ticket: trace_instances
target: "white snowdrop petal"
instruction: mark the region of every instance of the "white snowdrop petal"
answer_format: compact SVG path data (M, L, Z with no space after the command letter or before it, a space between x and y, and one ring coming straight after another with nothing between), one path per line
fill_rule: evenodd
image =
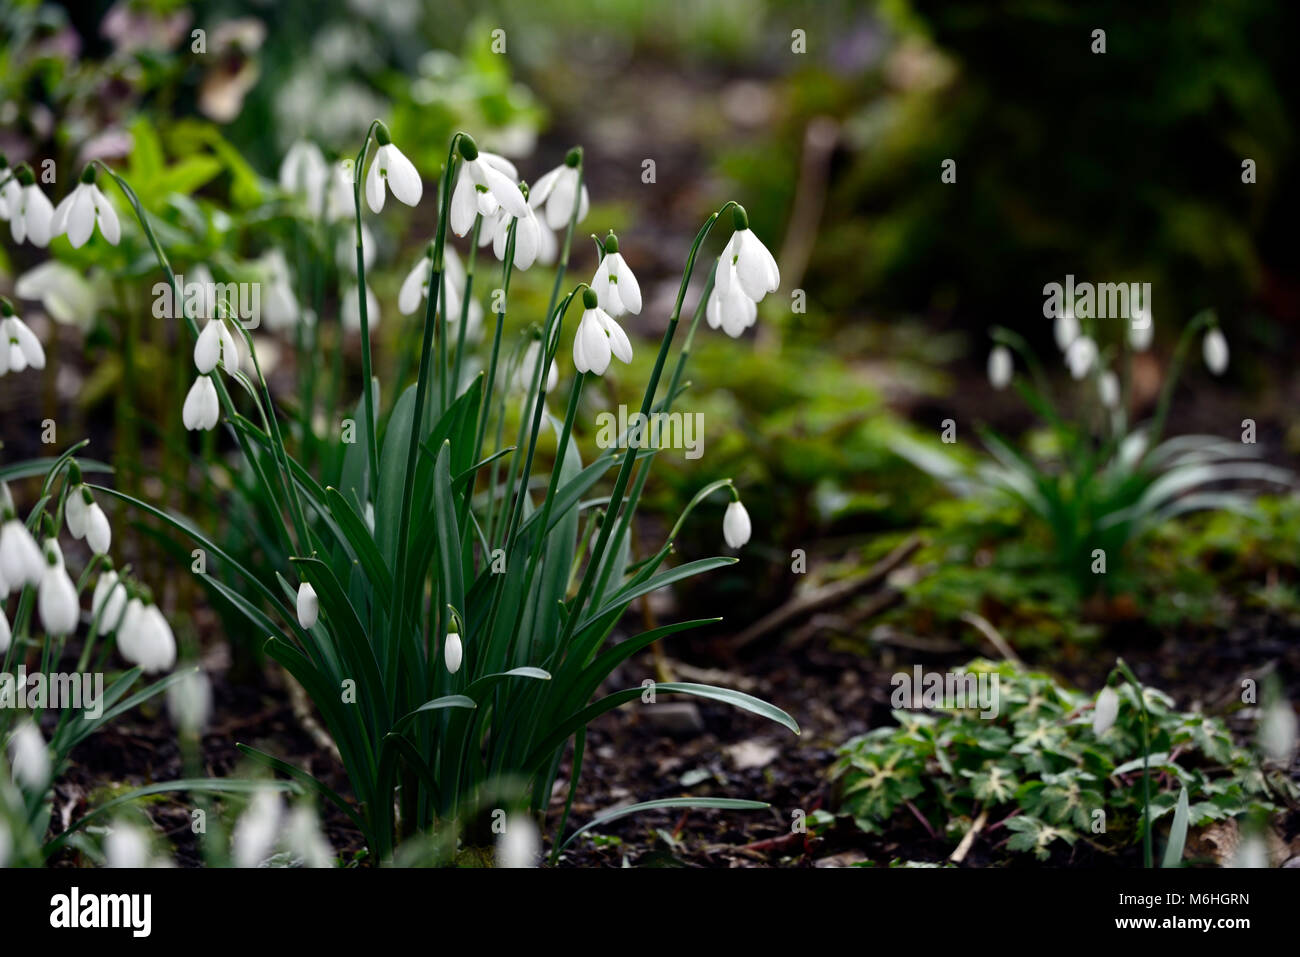
M99 187L91 185L96 214L102 236L112 245L117 245L120 240L120 223L115 210L110 202L98 188Z
M219 332L220 320L210 319L200 333L195 343L193 355L195 367L199 373L204 374L210 373L215 369L220 358L221 344Z
M735 549L742 547L750 540L752 528L750 518L742 503L733 500L728 506L724 514L723 527L724 538L728 547Z
M399 312L403 315L409 315L416 311L425 294L425 285L428 279L431 261L425 256L419 260L415 266L407 275L400 288L398 300Z
M633 314L640 314L642 306L642 296L637 279L623 257L619 254L618 258L616 275L618 282L619 297L627 311Z
M416 207L422 198L423 186L421 178L413 163L395 146L390 144L383 149L389 150L385 157L388 164L388 185L397 199L406 205Z
M383 180L380 174L380 162L378 154L372 161L364 183L365 193L367 202L373 213L379 214L384 206L386 192Z
M93 553L97 555L107 554L111 544L111 527L104 512L98 503L93 503L87 508L86 521L86 540Z
M314 589L309 583L303 582L299 587L296 600L298 621L301 627L308 630L315 626L319 615L319 602L317 594Z

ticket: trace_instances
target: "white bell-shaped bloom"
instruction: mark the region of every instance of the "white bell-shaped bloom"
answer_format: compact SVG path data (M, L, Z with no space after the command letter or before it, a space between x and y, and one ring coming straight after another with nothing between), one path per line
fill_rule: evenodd
M238 369L238 353L233 335L221 318L213 318L208 321L197 338L194 349L194 362L198 372L205 375L212 372L220 362L231 373Z
M1098 349L1095 341L1086 336L1078 336L1069 346L1066 351L1065 360L1073 378L1079 380L1083 378L1090 372L1098 358Z
M115 823L104 840L105 866L109 868L124 868L137 869L149 867L150 853L148 838L140 828L124 823Z
M1066 351L1074 340L1078 338L1081 333L1080 324L1073 314L1072 310L1068 308L1056 317L1054 324L1054 336L1057 346L1062 352Z
M9 751L11 771L15 780L30 791L42 791L50 781L51 763L45 742L38 727L32 720L24 720L14 730L9 742Z
M432 259L427 252L417 262L407 275L399 290L398 302L399 312L403 315L412 315L427 297ZM448 292L449 297L451 292L449 287Z
M531 390L541 349L541 344L539 340L534 340L527 348L515 374L514 384L517 389L526 392ZM557 364L553 361L546 376L544 391L548 393L554 390L558 384L558 371Z
M357 285L352 285L345 292L340 305L340 314L343 326L346 330L359 330L361 326L360 305L359 291ZM365 290L368 328L372 331L379 325L381 315L378 301L368 286Z
M1117 718L1120 702L1119 696L1115 689L1107 684L1098 695L1094 709L1092 721L1092 728L1094 735L1099 736L1103 734L1113 726Z
M296 600L296 606L298 622L303 629L308 630L314 627L317 622L319 614L319 600L313 586L306 582L302 582L299 587Z
M461 666L463 658L463 648L460 636L455 632L449 632L444 643L444 662L449 673L455 674Z
M89 240L97 225L102 236L112 245L117 245L120 240L120 224L115 210L93 180L93 169L88 171L72 192L65 197L55 209L51 223L51 236L66 234L73 248L80 248Z
M204 671L196 669L185 673L182 677L169 687L167 692L169 713L173 723L178 729L193 735L201 733L209 721L212 708L212 692L211 683Z
M116 570L108 569L100 575L93 593L91 609L92 619L98 622L98 633L102 635L110 634L116 630L123 617L127 602L127 591Z
M23 299L40 302L47 313L58 322L85 325L93 319L97 304L96 290L83 276L82 272L52 258L17 277L14 288L15 295Z
M767 293L773 292L779 287L780 275L775 259L758 237L749 228L737 228L720 256L721 263L734 265L734 270L719 270L716 281L726 296L730 282L737 282L745 295L756 303L761 302Z
M617 238L611 233L605 241L606 253L599 264L590 285L596 292L599 304L610 316L616 318L628 313L639 314L642 307L642 295L637 280L619 251Z
M1154 324L1150 305L1139 307L1134 313L1130 320L1128 330L1128 340L1131 348L1138 352L1146 351L1151 345L1154 335Z
M5 350L5 358L0 360L6 367L0 369L0 375L7 371L20 372L29 367L38 370L45 368L46 359L42 344L38 338L19 316L15 314L7 317L0 322L0 346Z
M243 868L257 867L272 853L279 833L282 810L282 801L276 792L268 790L259 790L237 822L232 839L232 849L235 866Z
M94 554L103 555L107 553L111 545L112 534L110 525L104 512L98 503L92 502L88 507L86 515L85 534L86 542Z
M280 165L278 177L280 187L284 192L304 200L308 205L310 214L317 215L322 191L326 186L329 175L328 165L318 146L309 140L298 140L291 145Z
M0 528L0 573L10 588L39 585L45 573L46 563L39 546L27 528L9 511L10 516Z
M331 868L335 866L335 856L333 850L321 829L319 820L314 810L309 803L304 802L294 807L290 812L284 831L284 845L286 850L301 862L301 866L309 868Z
M496 852L497 866L501 868L529 868L536 867L541 853L541 839L537 827L529 817L519 814L507 816L503 830L498 838Z
M45 542L45 555L46 565L38 587L37 604L42 625L47 634L53 637L68 635L76 629L80 612L76 588L64 566L63 557L57 541L52 538Z
M738 549L749 541L752 531L751 521L746 509L739 500L733 500L728 506L724 514L723 525L724 539L729 548Z
M443 253L443 274L440 280L443 287L446 304L445 321L452 325L460 320L462 311L467 274L460 257L450 245L445 245ZM427 297L432 259L431 250L424 255L407 274L400 288L398 300L399 310L405 316L415 312ZM472 337L482 321L482 305L471 297L468 309L467 339Z
M68 532L76 539L84 539L86 532L86 515L91 500L89 492L84 486L79 485L69 491L64 506L65 521Z
M510 225L517 222L513 260L514 267L522 271L531 267L538 259L542 241L542 228L533 210L527 209L525 215L517 218L511 215L503 207L493 215L486 218L480 230L479 245L484 246L491 242L494 254L499 261L504 261L508 244Z
M260 304L261 314L260 318L270 332L283 331L295 325L300 318L301 312L293 288L292 279L288 264L282 250L276 248L269 251L258 260L257 264L264 277L263 290Z
M990 352L987 362L987 372L990 383L995 389L1000 390L1006 387L1011 381L1014 371L1013 359L1010 351L1006 346L998 344Z
M1265 753L1271 760L1289 765L1296 746L1297 732L1297 720L1296 715L1289 701L1280 696L1265 706L1261 715L1258 731L1258 740Z
M0 188L0 220L9 220L18 207L22 188L15 173L6 169L0 169L0 179L5 180Z
M142 631L144 623L144 602L137 596L131 596L127 601L117 628L116 638L118 650L124 659L133 664L138 663L142 641Z
M632 359L632 348L627 336L619 324L597 305L594 292L588 288L584 293L585 309L574 337L573 353L575 366L579 372L603 375L609 366L612 356L625 363L630 363Z
M744 293L738 281L733 278L724 285L716 281L706 306L706 318L710 328L716 329L721 327L725 333L734 338L740 337L744 331L756 322L757 304ZM719 262L717 276L734 274L735 266L729 263Z
M1227 341L1220 329L1216 327L1207 330L1202 343L1204 361L1210 372L1216 376L1221 375L1226 371L1229 363L1229 350Z
M552 230L565 229L573 216L575 199L579 202L575 224L584 221L589 211L589 193L584 183L579 191L580 174L577 166L582 155L575 149L566 158L565 163L547 172L537 180L530 191L528 202L531 207L543 212L546 225Z
M21 186L15 203L11 201L10 212L10 226L12 237L17 244L29 240L38 247L47 247L53 235L52 224L55 210L53 206L37 184L33 183Z
M129 662L140 667L146 673L154 673L168 670L174 665L176 657L176 647L174 635L170 626L156 605L146 604L137 596L129 600L117 633L118 648L123 657Z
M376 135L380 144L371 163L365 182L365 191L367 202L372 211L377 214L382 211L386 197L385 183L400 202L413 207L418 204L422 196L423 186L419 173L409 159L388 139L386 130L380 127Z
M1119 407L1121 399L1119 378L1113 370L1104 370L1098 378L1098 393L1100 401L1105 408L1114 410Z
M4 654L8 651L12 638L12 634L11 627L2 605L0 605L0 655Z
M514 165L504 158L485 151L479 151L472 142L462 136L459 146L463 161L452 196L448 222L457 236L465 236L472 228L476 214L488 219L504 209L508 215L520 218L527 216L528 205L516 183L518 175Z
M183 405L182 416L184 427L189 430L211 430L217 425L220 413L220 406L217 392L210 375L199 375L189 391Z

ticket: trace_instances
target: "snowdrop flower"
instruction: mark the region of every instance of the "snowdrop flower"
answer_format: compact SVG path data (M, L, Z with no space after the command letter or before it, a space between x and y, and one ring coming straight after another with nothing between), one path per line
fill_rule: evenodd
M55 209L36 183L34 175L27 164L23 164L14 171L19 187L18 193L9 195L8 206L11 233L15 243L21 243L28 239L37 247L47 247L53 235L52 226Z
M71 193L63 199L55 210L50 227L52 236L66 234L73 248L80 248L89 240L97 224L102 235L111 245L117 245L120 240L120 225L115 210L95 183L95 170L93 165L87 165L82 173L80 181Z
M7 502L5 512L5 521L0 530L0 573L10 589L31 585L39 585L45 573L46 564L39 547L29 531L17 518L12 508L12 502Z
M52 318L61 323L86 324L93 318L97 304L95 289L78 271L57 260L50 259L16 278L14 289L16 296L22 299L41 302L44 309Z
M197 337L194 349L194 363L199 373L205 375L212 372L220 362L230 373L238 369L238 354L233 336L221 318L211 318Z
M2 606L0 606L0 656L7 652L12 640L12 632L9 622ZM0 589L0 592L7 592L7 589Z
M114 824L104 841L105 864L110 868L131 868L135 869L147 867L149 863L149 846L147 837L138 827L124 823Z
M1121 399L1120 390L1120 385L1117 375L1111 370L1104 370L1098 378L1098 392L1100 401L1105 408L1112 410L1118 408Z
M219 401L216 389L210 375L199 375L189 391L183 405L182 416L184 427L189 430L212 430L217 424L220 413Z
M527 868L536 867L541 851L541 841L537 828L531 819L524 815L514 814L507 818L504 829L497 840L497 866L503 868Z
M604 242L605 253L590 284L596 292L599 304L611 317L619 317L627 313L639 314L642 306L642 296L636 278L621 255L617 236L611 230Z
M359 294L358 287L354 285L348 288L343 297L340 307L340 314L344 328L350 330L359 330L361 326ZM365 292L367 307L367 319L369 328L372 332L379 324L381 315L378 301L367 285Z
M92 501L87 508L85 519L85 540L95 555L103 555L107 553L111 545L111 527L100 505Z
M446 308L445 321L450 324L458 322L461 317L466 280L466 271L457 252L449 245L445 245L443 253L443 273L441 278ZM427 297L434 245L430 243L425 254L408 273L400 288L398 302L400 314L407 315L413 314ZM472 338L482 321L482 305L471 297L468 309L467 338Z
M88 490L82 484L78 484L68 492L64 508L65 519L68 532L76 539L84 539L86 532L86 515L88 507L92 499Z
M14 731L9 743L11 769L14 779L31 791L43 790L50 778L50 759L45 743L37 726L30 720L24 720Z
M1092 368L1098 357L1098 349L1094 340L1086 336L1080 336L1068 345L1065 356L1065 360L1073 378L1079 380L1085 377Z
M177 681L169 687L167 693L170 718L175 726L188 734L196 736L202 732L210 718L212 706L212 690L210 681L203 671L197 669L187 672Z
M995 389L1000 390L1006 387L1013 377L1014 367L1013 359L1009 349L1005 345L998 344L992 349L987 359L987 374L990 382Z
M540 340L534 340L527 348L516 372L514 383L516 388L522 391L527 392L531 390L541 347ZM548 393L554 390L558 384L558 372L557 363L552 362L546 377L543 391Z
M1063 352L1067 350L1073 341L1079 337L1081 331L1079 322L1074 316L1071 308L1067 307L1064 311L1056 317L1054 324L1054 338L1059 349Z
M319 614L319 603L317 594L312 586L306 582L301 582L298 590L296 602L298 620L301 627L306 630L313 628L317 622Z
M734 232L720 257L720 263L732 265L734 269L719 270L716 281L724 297L728 293L730 284L737 283L745 296L756 303L761 302L767 293L773 292L779 287L780 279L778 267L773 256L759 238L748 227L747 215L743 207L736 206L733 211Z
M168 670L174 665L176 656L175 638L170 626L156 605L144 602L138 595L128 601L117 635L118 650L127 661L140 667L146 674Z
M471 138L462 134L459 143L459 151L464 161L452 197L448 221L457 236L465 236L472 227L476 214L488 219L504 209L508 215L522 219L528 215L528 205L516 183L517 172L514 166L502 157L486 152L480 152Z
M752 528L750 518L745 508L738 498L734 498L724 513L723 526L724 539L729 548L739 549L750 540Z
M261 319L272 332L282 331L293 326L300 319L300 309L294 293L289 268L283 252L279 248L271 250L257 261L265 277L261 305Z
M575 147L566 156L563 164L547 172L537 180L530 192L528 200L529 206L544 213L545 223L552 231L566 228L573 216L575 199L579 202L575 223L581 223L589 212L589 194L585 184L579 188L580 176L579 168L582 158L581 148Z
M1258 738L1261 746L1268 757L1277 762L1289 763L1296 746L1297 728L1297 718L1289 702L1279 695L1265 708L1261 717Z
M1203 340L1203 358L1208 369L1216 376L1221 375L1226 371L1229 360L1229 351L1226 339L1219 328L1215 327L1207 331Z
M1152 343L1154 334L1154 326L1150 306L1139 307L1129 322L1128 339L1131 348L1138 352L1146 351Z
M299 197L307 202L312 213L317 212L321 195L329 177L329 168L323 155L315 143L308 140L298 140L291 145L281 163L279 170L279 185L284 192Z
M1099 737L1113 726L1117 718L1120 702L1119 696L1113 687L1106 685L1098 695L1094 709L1092 720L1092 728L1094 735Z
M46 361L43 348L38 338L15 312L11 303L7 298L0 296L0 357L0 376L10 371L20 372L28 368L43 369Z
M743 293L738 281L729 280L724 294L722 285L715 279L715 285L706 306L706 318L710 327L714 329L721 327L725 333L734 338L740 337L744 331L755 323L757 314L757 304ZM735 265L719 262L717 275L735 273Z
M415 207L421 199L423 186L418 172L410 161L392 142L386 127L381 123L376 124L375 135L378 146L365 181L366 201L374 214L382 212L386 196L385 183L399 201L409 206Z
M9 220L11 204L16 204L18 195L21 188L16 177L16 171L9 168L7 157L0 154L0 203L0 220Z
M42 625L49 636L56 637L72 633L77 625L80 612L76 588L64 566L63 557L57 541L51 537L45 541L45 567L38 588L37 603Z
M262 790L255 795L246 811L240 817L233 833L233 853L235 866L243 868L256 867L269 856L275 844L282 812L281 800L274 791Z
M530 268L539 257L542 241L542 227L532 209L527 209L525 215L517 218L509 214L503 206L496 214L485 219L485 227L480 229L479 246L486 246L490 241L495 256L500 261L504 261L507 248L511 222L516 224L513 266L521 271Z
M574 338L573 351L575 366L579 372L603 375L608 367L612 356L625 363L630 363L633 355L631 345L626 334L618 323L599 307L596 293L590 288L583 290L584 311Z
M444 646L444 661L449 674L455 674L461 666L463 658L463 648L460 636L457 632L452 631L447 634Z
M332 868L335 863L333 850L320 828L319 820L313 808L308 803L302 803L291 809L285 831L285 848L294 856L301 859L303 866L310 868Z
M1229 866L1233 868L1242 868L1261 869L1270 867L1270 857L1267 842L1257 833L1252 832L1246 835L1240 842Z
M108 569L100 575L93 593L91 609L92 619L98 622L99 635L107 635L115 631L123 616L127 603L127 591L116 570Z

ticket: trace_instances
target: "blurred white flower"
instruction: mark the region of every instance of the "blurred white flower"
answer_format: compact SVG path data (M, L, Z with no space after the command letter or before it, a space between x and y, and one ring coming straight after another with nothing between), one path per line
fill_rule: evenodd
M7 298L0 297L0 340L0 376L10 371L20 372L28 368L43 369L46 361L43 348L38 338L15 312L12 305Z
M329 177L328 165L318 146L310 140L297 140L290 146L279 168L279 185L284 192L304 200L308 206L309 213L314 216L319 213L321 198Z
M990 382L995 389L1000 390L1006 387L1011 381L1014 371L1013 359L1009 349L1005 346L999 344L992 349L987 359L987 373Z
M116 629L122 618L127 602L126 590L116 570L108 569L100 575L93 593L91 610L92 618L98 621L99 634L104 635L110 634Z
M37 247L47 247L52 237L52 223L54 216L54 208L35 181L28 170L25 177L31 181L21 186L15 198L11 196L9 203L9 214L11 234L17 244L29 239Z
M575 223L584 221L589 211L589 193L584 183L578 193L580 175L577 167L581 160L581 152L575 148L566 156L565 162L542 175L535 183L529 193L528 202L529 206L544 213L545 223L552 230L558 231L567 227L574 212L574 203L577 198L578 208Z
M202 670L195 669L187 672L168 688L167 694L170 718L177 728L191 735L199 735L206 726L210 718L212 707L212 689L210 680Z
M10 764L13 777L17 782L33 792L43 790L49 781L51 770L50 760L44 739L34 722L25 719L14 730L9 742Z
M1203 340L1203 358L1208 369L1216 376L1221 375L1226 371L1229 361L1229 350L1227 341L1220 329L1215 327L1207 331Z
M376 138L379 145L370 166L365 182L366 200L374 214L382 212L386 196L385 183L399 201L414 208L422 197L422 183L419 173L410 161L390 140L386 128L381 125L376 129Z
M517 389L527 392L531 390L539 356L541 345L539 340L535 340L529 344L515 373L514 385ZM548 393L554 390L558 384L558 364L552 360L546 379L543 391Z
M11 502L6 502L4 523L0 530L0 574L10 589L20 588L26 585L38 585L43 577L46 565L39 546L29 531L15 516Z
M1259 742L1264 751L1272 760L1283 763L1289 763L1296 746L1297 730L1297 720L1296 715L1290 703L1280 695L1263 709L1259 726Z
M189 430L209 430L215 428L219 420L220 410L219 400L215 386L210 375L199 375L189 391L183 405L182 416L184 427Z
M65 521L67 529L74 539L81 539L85 537L86 531L86 516L89 505L92 500L89 490L83 485L78 485L67 492L64 508Z
M480 230L479 245L484 246L491 242L494 254L499 261L504 261L508 243L510 224L517 222L513 260L514 267L522 271L528 269L539 257L542 240L542 227L533 211L527 208L525 216L515 218L503 207L494 214L484 219L483 225Z
M1098 357L1098 349L1094 340L1086 336L1079 336L1071 342L1066 351L1065 360L1073 378L1079 380L1085 377L1092 369Z
M528 816L513 813L506 820L504 829L498 837L497 846L497 866L503 868L531 868L537 866L541 850L541 840L537 827Z
M235 866L243 868L257 867L272 853L277 837L282 810L282 803L278 794L269 790L259 790L238 820L233 834L232 849Z
M1113 370L1104 370L1098 378L1098 394L1102 405L1108 409L1115 409L1119 407L1121 399L1119 379Z
M168 670L175 664L176 646L173 632L159 609L152 603L147 604L138 597L132 597L128 602L117 632L118 650L127 661L138 666L147 674Z
M319 602L317 594L312 586L306 582L302 582L299 587L296 600L297 616L300 626L307 631L313 628L317 622L319 614Z
M63 199L55 209L50 227L51 237L66 234L73 248L80 248L89 240L97 224L103 237L112 245L117 245L120 240L120 224L114 208L94 182L94 169L89 165L74 190Z
M0 656L7 652L12 640L12 634L9 622L2 605L0 605ZM7 593L7 589L0 589L0 595Z
M1240 841L1229 866L1233 868L1241 868L1262 869L1271 867L1270 863L1268 846L1264 838L1257 833L1252 832L1244 835Z
M335 855L325 835L322 833L319 820L313 808L309 804L301 803L291 809L285 831L285 839L286 849L294 856L301 859L303 866L310 868L332 868L335 864Z
M104 841L104 850L107 867L139 869L149 866L149 840L142 830L132 825L120 822L114 824Z
M92 552L97 555L103 555L107 553L111 544L111 527L99 503L93 502L87 508L85 519L85 535L86 541Z
M723 526L724 539L729 548L738 549L745 545L750 539L752 530L751 521L746 509L738 499L731 502L724 513Z
M1152 343L1154 334L1154 324L1151 310L1149 306L1143 306L1138 309L1130 320L1128 331L1128 338L1130 346L1137 352L1146 351Z
M1062 352L1066 351L1074 340L1078 338L1081 332L1080 325L1068 306L1063 313L1057 316L1054 323L1054 335L1057 346Z
M352 285L345 292L340 307L340 315L344 329L359 330L361 326L359 294L357 285ZM373 331L379 324L381 315L378 301L367 285L366 292L367 314L368 328Z
M1114 725L1118 715L1120 701L1118 693L1111 686L1107 685L1099 693L1096 701L1092 718L1092 729L1095 736L1101 736Z
M46 312L57 321L63 323L87 324L93 318L97 304L94 286L83 277L81 272L57 260L50 259L19 276L14 285L15 295L25 300L40 301Z
M57 541L51 538L46 540L44 548L45 566L38 588L37 604L42 626L49 636L56 637L72 633L77 625L80 612L76 588L64 566L63 557Z
M283 252L276 248L269 251L258 260L257 264L265 277L261 302L261 320L270 332L282 331L293 326L300 317L299 305L294 294L289 268Z

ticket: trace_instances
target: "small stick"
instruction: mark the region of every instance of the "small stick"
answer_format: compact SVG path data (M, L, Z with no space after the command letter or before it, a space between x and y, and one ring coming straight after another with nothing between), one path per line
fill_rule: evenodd
M988 822L988 810L982 810L975 820L972 826L964 836L956 849L949 857L950 863L960 864L965 858L973 844L975 838Z

